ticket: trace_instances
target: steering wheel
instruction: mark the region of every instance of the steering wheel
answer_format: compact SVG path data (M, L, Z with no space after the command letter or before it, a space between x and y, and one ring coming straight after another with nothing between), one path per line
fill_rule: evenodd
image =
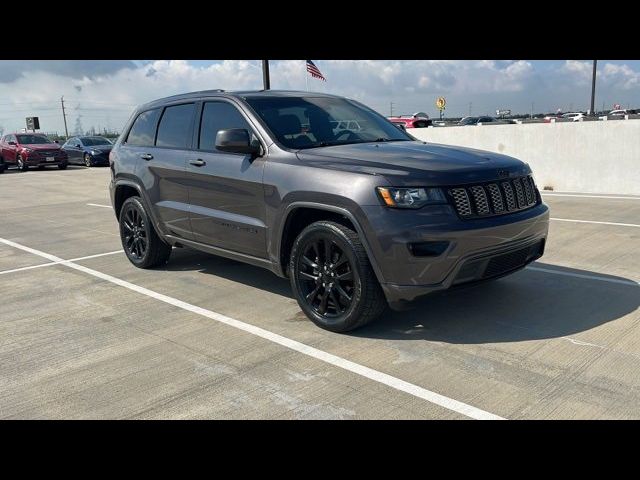
M348 130L344 129L339 131L335 134L334 135L334 140L338 140L338 139L346 134L347 135L346 141L351 141L349 140L355 139L356 140L360 138L357 134L350 130Z

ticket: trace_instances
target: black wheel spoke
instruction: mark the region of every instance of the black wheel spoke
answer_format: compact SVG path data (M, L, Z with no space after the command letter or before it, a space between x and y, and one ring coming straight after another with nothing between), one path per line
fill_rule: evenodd
M301 258L302 263L314 269L316 269L318 268L318 264L304 255Z
M330 264L332 260L331 255L331 240L325 238L323 242L324 244L324 260L325 264Z
M312 245L312 249L314 250L316 257L316 258L320 259L320 249L319 242L317 239Z
M318 308L318 313L322 314L323 315L326 313L329 294L329 290L325 288L325 289L321 298L319 307Z
M340 303L336 297L334 292L332 289L330 293L330 298L333 304L336 311L336 313L341 313L345 310L342 308Z
M352 280L353 278L353 273L352 271L348 271L341 274L336 275L336 278L339 280Z
M319 285L318 287L317 285L314 290L307 294L305 297L308 302L312 303L318 293L320 289Z
M347 255L341 252L340 255L336 261L336 262L334 265L334 269L339 267L349 261Z
M341 285L337 284L336 285L336 290L341 297L347 300L348 303L350 303L352 299L352 297L346 293L346 292L342 287Z
M310 274L302 271L299 271L298 274L299 277L305 280L316 281L317 281L319 277Z

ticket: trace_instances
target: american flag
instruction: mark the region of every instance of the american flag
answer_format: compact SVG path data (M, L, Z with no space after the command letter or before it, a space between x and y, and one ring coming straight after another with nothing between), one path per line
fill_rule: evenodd
M325 77L324 77L320 71L316 66L311 60L306 60L306 64L307 72L309 72L310 73L312 77L320 79L324 81L326 81Z

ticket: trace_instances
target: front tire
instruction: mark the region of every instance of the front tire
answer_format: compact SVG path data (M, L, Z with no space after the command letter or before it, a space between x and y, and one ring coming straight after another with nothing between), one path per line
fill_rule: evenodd
M66 161L59 164L58 163L58 168L61 170L65 170L67 168L68 164Z
M335 332L346 332L360 327L378 318L386 307L386 301L361 241L356 232L346 226L330 221L319 221L310 225L303 230L294 242L289 264L289 276L293 292L301 308L311 321L320 327Z
M168 260L172 251L172 247L161 240L157 234L139 197L134 196L128 198L124 203L121 210L119 220L122 245L129 261L137 267L145 269L165 264Z
M92 163L93 163L90 155L89 154L85 154L84 157L84 165L87 167L92 167Z
M21 155L18 155L17 158L17 166L19 170L23 171L27 171L29 167L28 166L26 162L22 159Z

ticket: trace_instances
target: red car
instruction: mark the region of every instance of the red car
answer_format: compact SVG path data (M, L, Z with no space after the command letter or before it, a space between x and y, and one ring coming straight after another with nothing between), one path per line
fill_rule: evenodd
M394 124L404 125L406 129L407 128L424 128L432 125L432 120L426 117L419 117L411 115L412 116L392 116L386 118Z
M42 134L32 133L16 133L4 135L0 140L0 172L6 168L12 166L17 166L20 170L25 171L31 166L36 166L42 169L50 165L56 165L60 169L65 169L68 164L68 157L59 144L52 142L49 138Z

